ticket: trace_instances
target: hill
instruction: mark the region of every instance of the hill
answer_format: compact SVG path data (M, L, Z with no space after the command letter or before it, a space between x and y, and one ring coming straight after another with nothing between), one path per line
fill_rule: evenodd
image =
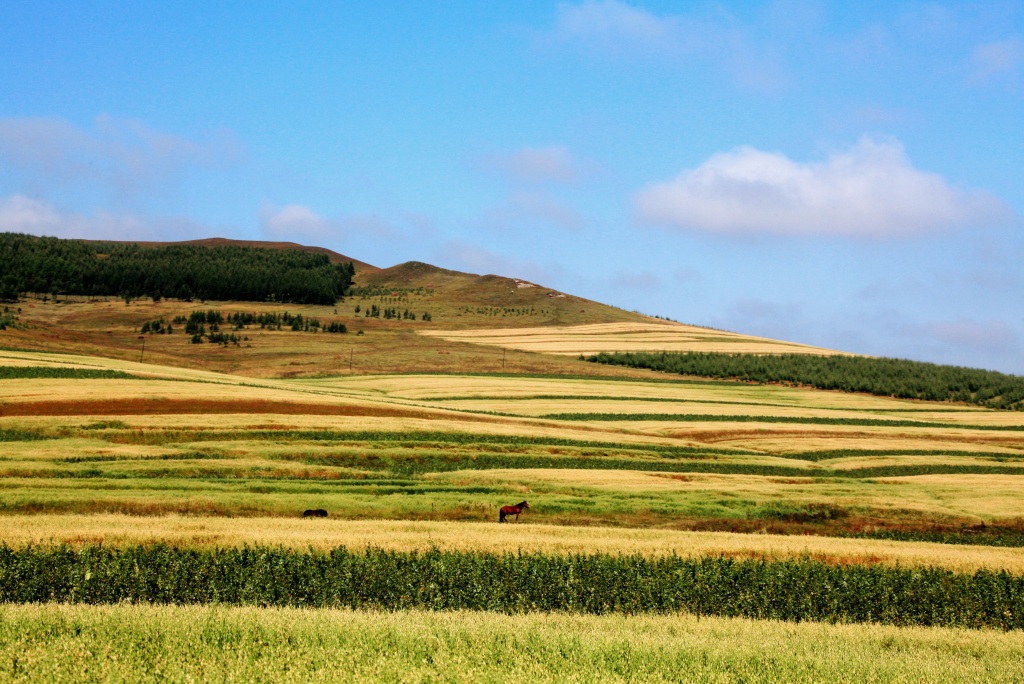
M175 244L143 247L133 243L71 240L7 233L0 236L0 263L5 264L0 279L0 298L9 301L28 293L46 293L51 295L116 296L127 300L150 296L155 302L166 296L187 301L195 299L221 299L334 304L351 286L354 267L351 263L331 263L328 255L306 251L266 249L238 246L215 246Z
M60 262L41 268L22 268L28 279L40 271L52 274L47 286L27 295L0 319L0 346L27 350L71 352L129 360L142 357L162 364L263 377L291 377L343 373L426 372L505 372L624 377L656 376L651 371L584 364L574 357L584 352L676 349L706 351L725 348L747 352L830 353L821 349L671 323L578 297L521 279L465 273L413 261L382 269L320 247L213 239L179 243L108 243L55 240L56 247L88 245L89 259L102 261L104 250L122 248L135 257L148 257L151 250L170 250L200 256L226 251L255 261L279 254L328 258L307 267L329 271L353 263L356 270L346 297L333 303L265 301L230 301L221 295L188 299L134 297L128 300L115 294L69 294L59 286L67 268ZM247 283L252 277L206 269L221 284ZM186 329L185 321L210 310L216 312L197 339L198 327ZM136 269L136 273L147 278L153 273ZM320 334L329 330L348 334Z
M422 262L413 261L366 273L357 271L356 284L350 294L355 298L383 297L388 300L407 301L431 307L434 319L447 321L445 327L522 327L540 325L576 325L649 320L648 317L565 293L524 280L490 274L478 275L440 268Z

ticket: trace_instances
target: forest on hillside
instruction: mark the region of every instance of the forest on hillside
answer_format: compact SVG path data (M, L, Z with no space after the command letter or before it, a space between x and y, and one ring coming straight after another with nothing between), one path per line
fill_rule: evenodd
M327 255L300 251L233 246L210 247L193 245L141 246L136 244L62 239L0 232L0 299L10 301L27 292L64 295L170 298L189 300L279 301L306 304L333 304L343 297L351 284L355 269L351 263L331 264Z
M1024 410L1024 377L992 371L890 358L851 356L819 356L803 354L762 355L694 352L633 352L603 353L586 358L591 362L649 369L684 375L765 383L778 383L902 398L970 403L991 408Z

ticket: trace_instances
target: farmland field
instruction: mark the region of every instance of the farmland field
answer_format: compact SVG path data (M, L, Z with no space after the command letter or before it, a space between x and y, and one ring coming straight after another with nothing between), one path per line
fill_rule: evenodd
M868 625L829 625L686 616L569 616L556 614L504 615L475 612L427 612L369 613L360 611L205 607L91 606L0 606L0 677L15 681L32 678L54 682L119 680L126 671L149 680L306 681L565 681L569 671L575 681L701 681L800 682L845 681L1014 682L1024 677L1021 634L935 628L902 628Z
M704 563L753 563L774 578L796 573L792 592L822 595L817 573L842 572L843 582L864 582L865 572L933 572L937 585L1019 581L1024 564L1024 412L778 385L696 378L587 363L572 357L626 341L642 350L664 345L666 329L679 340L765 352L778 343L659 323L613 322L537 330L526 315L509 315L520 328L480 329L496 309L461 310L461 325L430 331L422 324L368 321L365 336L250 329L250 346L191 345L183 335L149 335L144 358L122 329L126 308L140 321L180 314L186 303L35 303L36 326L2 333L0 355L0 551L45 564L49 549L67 559L164 547L203 554L248 549L305 563L342 548L399 554L451 553L469 568L510 558L642 558ZM578 616L415 612L395 614L255 608L48 606L4 606L5 647L26 654L16 662L74 676L57 654L65 647L144 661L148 670L183 677L200 665L256 674L287 666L297 680L355 677L360 673L430 679L443 667L485 680L510 671L547 680L568 663L594 662L580 679L671 679L678 670L693 678L914 679L1012 681L1020 671L1020 631L992 632L992 625L1015 626L1024 608L1011 590L1002 623L957 617L883 618L881 609L833 620L979 626L971 632L871 625L799 624L689 616ZM323 652L357 646L345 674L325 673L316 658L290 661L274 643L308 644L325 624L333 625ZM170 622L184 625L163 643L165 660L132 653ZM531 505L517 523L498 525L497 507L526 499ZM908 605L922 604L910 576L887 576ZM209 654L226 638L239 640L233 665ZM754 634L772 648L754 652L726 634ZM63 633L60 647L42 647L38 633ZM501 620L514 620L521 634L499 638ZM303 509L329 510L328 520L302 520ZM478 650L505 659L501 669L475 657ZM127 342L103 348L106 326ZM363 344L363 368L343 354ZM390 656L374 650L382 639L396 645ZM895 638L901 657L881 654ZM428 658L416 638L438 645ZM107 660L88 665L100 680ZM823 619L795 607L797 619ZM267 635L258 650L249 635ZM271 312L282 305L244 306ZM177 659L174 648L198 654Z
M450 330L426 330L419 333L448 340L560 355L589 355L601 352L630 351L696 351L742 353L785 353L834 354L838 352L809 346L674 323L624 322L559 327L551 326L532 328Z

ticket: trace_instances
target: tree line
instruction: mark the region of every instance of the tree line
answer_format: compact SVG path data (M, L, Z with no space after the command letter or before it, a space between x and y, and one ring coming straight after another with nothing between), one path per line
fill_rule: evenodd
M803 354L760 355L696 352L603 352L586 358L591 362L656 370L682 375L763 383L775 383L849 392L860 392L897 398L960 402L1001 409L1024 410L1024 377L985 370L891 358L832 355L822 356Z
M343 297L351 285L354 269L352 263L331 264L328 255L300 251L234 246L171 245L146 247L136 244L62 239L0 232L0 261L4 266L0 279L0 300L11 301L28 292L70 295L162 298L292 302L306 304L333 304Z

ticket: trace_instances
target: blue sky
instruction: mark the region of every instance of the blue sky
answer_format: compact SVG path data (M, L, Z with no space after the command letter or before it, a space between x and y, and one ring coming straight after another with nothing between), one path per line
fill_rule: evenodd
M599 1L576 2L310 3L223 3L5 2L0 16L0 229L69 237L170 240L217 236L320 244L382 267L413 259L462 270L521 277L604 302L689 322L859 352L1024 372L1024 6L1021 2L931 3L863 2L688 3Z

